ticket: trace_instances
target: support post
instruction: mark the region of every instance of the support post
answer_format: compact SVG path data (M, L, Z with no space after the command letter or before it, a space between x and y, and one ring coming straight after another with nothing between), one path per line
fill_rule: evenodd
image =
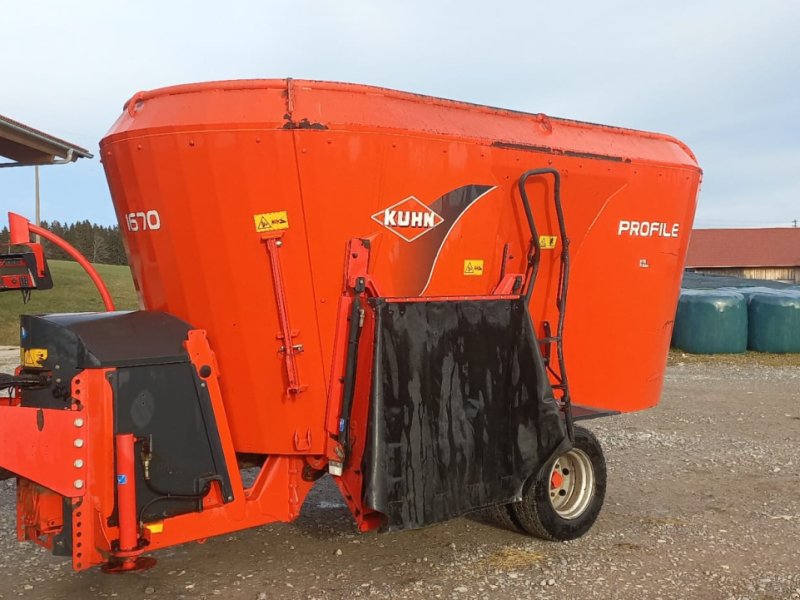
M40 184L39 165L35 165L34 169L35 175L35 225L40 227L41 223L41 215L40 192ZM35 237L35 243L41 243L41 239L38 233Z

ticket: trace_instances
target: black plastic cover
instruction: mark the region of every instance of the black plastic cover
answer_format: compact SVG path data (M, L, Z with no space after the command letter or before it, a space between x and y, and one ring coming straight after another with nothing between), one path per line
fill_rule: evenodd
M379 299L373 302L376 318L372 393L367 445L364 457L364 505L386 515L384 530L415 528L449 519L481 507L520 499L525 485L554 454L570 447L564 424L547 377L528 310L522 300L404 301Z
M141 459L135 462L137 509L141 522L149 522L199 510L206 486L212 481L219 481L226 502L232 500L233 492L207 387L203 387L192 364L188 362L181 363L118 368L109 377L115 399L114 413L116 433L133 433L138 439L149 438L153 458L150 468L150 481L146 480ZM137 456L142 450L141 442L137 442Z
M191 326L180 319L163 312L138 311L134 312L74 313L39 315L21 315L20 320L20 344L23 350L40 348L48 351L47 357L42 361L40 368L26 369L25 373L51 372L56 373L49 386L29 389L23 396L23 405L41 408L63 408L69 405L69 381L83 369L165 364L189 361L183 345Z
M186 361L183 344L191 325L167 313L146 311L117 312L72 313L40 315L22 315L21 320L21 344L23 348L38 347L47 347L57 338L62 340L65 347L71 353L79 368L144 365Z

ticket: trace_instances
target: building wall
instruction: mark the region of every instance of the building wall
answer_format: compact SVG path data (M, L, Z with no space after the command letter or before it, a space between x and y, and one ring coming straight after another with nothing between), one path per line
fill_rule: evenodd
M756 279L780 281L791 283L800 284L800 266L796 267L769 267L725 268L693 268L692 271L700 273L705 273L715 275L738 277L748 279Z

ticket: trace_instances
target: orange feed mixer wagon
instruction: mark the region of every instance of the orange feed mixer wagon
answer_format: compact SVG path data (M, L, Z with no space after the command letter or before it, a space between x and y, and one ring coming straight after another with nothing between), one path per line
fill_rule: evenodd
M0 466L18 478L17 535L72 559L74 568L122 571L148 567L154 550L298 516L309 489L326 473L334 478L361 531L424 527L480 508L511 529L553 540L578 538L593 525L602 504L607 480L599 442L577 420L652 407L658 402L701 173L690 149L672 137L457 102L359 85L291 80L256 80L185 85L137 93L99 146L142 310L117 312L100 278L73 248L103 295L108 312L21 316L21 366L0 380L8 395L0 404ZM0 287L29 292L52 283L35 234L66 244L18 215L10 215L14 251L2 257ZM242 481L244 468L258 468L254 481Z

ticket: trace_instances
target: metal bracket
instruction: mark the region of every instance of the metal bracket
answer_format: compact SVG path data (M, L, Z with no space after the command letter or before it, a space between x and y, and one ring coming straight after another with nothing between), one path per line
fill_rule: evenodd
M269 256L281 329L281 333L276 336L285 342L280 349L284 356L288 381L287 391L288 395L296 395L308 388L301 383L295 356L303 351L303 344L293 344L293 338L299 335L299 330L292 329L289 318L285 287L281 266L279 252L283 242L279 237L269 237L265 241Z

